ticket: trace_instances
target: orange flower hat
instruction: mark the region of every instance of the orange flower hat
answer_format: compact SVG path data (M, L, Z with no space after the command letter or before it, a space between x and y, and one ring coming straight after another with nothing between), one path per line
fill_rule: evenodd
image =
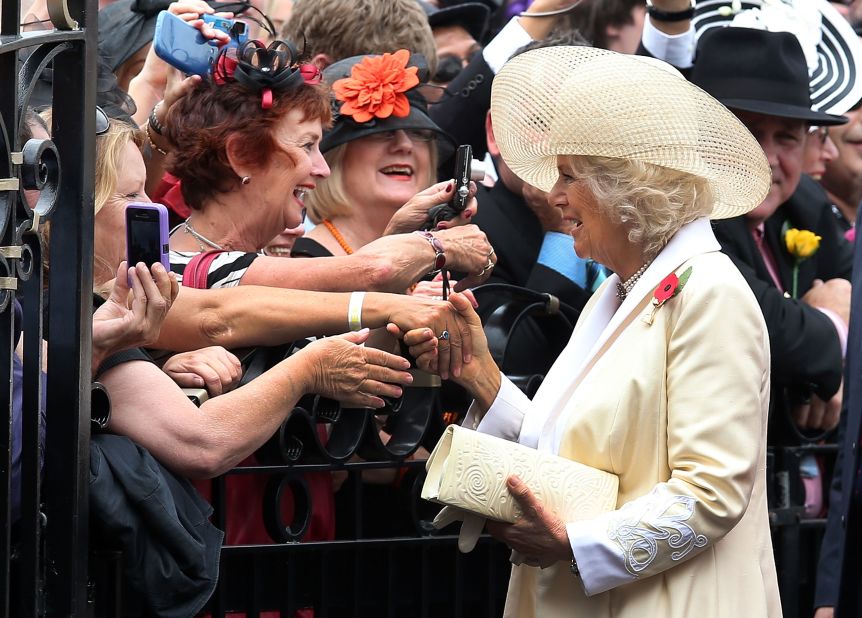
M337 80L331 86L337 100L343 101L339 114L351 116L356 123L364 123L375 118L384 119L391 116L406 117L410 114L410 104L405 93L419 84L418 68L414 66L407 67L411 54L405 48L393 53L385 53L381 56L367 56L352 67L350 77Z

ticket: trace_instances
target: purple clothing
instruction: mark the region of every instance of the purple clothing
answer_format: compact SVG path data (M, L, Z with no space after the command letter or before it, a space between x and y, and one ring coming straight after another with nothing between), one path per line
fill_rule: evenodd
M23 365L17 354L13 353L13 369L12 420L11 437L12 447L11 470L11 517L13 522L17 521L20 516L21 506L21 471L23 408ZM44 462L45 426L45 400L46 376L44 372L40 372L42 383L42 399L39 412L41 419L39 440L40 446L40 470ZM15 313L15 341L19 340L23 315L20 305L16 299L14 307Z

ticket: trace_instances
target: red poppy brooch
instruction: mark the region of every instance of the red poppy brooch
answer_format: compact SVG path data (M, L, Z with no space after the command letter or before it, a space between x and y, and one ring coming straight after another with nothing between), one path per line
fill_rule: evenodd
M419 84L418 67L407 67L411 55L407 50L403 49L393 53L385 53L381 56L367 56L351 68L351 77L335 81L332 86L335 97L343 103L339 114L351 116L356 123L363 123L375 118L406 117L410 112L410 103L405 93Z
M644 316L644 322L650 326L653 322L656 312L669 300L675 297L682 291L688 280L692 272L692 267L690 266L679 276L675 273L671 273L663 279L654 291L651 304L652 306L650 313Z

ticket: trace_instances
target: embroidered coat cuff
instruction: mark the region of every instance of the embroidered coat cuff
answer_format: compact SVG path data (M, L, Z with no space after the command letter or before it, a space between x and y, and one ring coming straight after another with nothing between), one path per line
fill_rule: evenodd
M625 568L625 559L621 548L608 540L606 531L607 522L604 518L566 524L566 527L572 551L580 573L580 579L585 592L589 597L631 581L635 578Z

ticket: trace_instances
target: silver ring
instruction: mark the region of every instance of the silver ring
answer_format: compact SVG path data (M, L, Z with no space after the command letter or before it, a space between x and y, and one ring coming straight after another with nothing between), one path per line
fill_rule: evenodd
M489 257L495 254L495 249L494 251L493 246L488 254L488 258Z
M443 300L443 297L438 295L434 295L436 296L432 296L432 300L436 300L441 301Z
M436 338L441 341L445 340L449 340L450 336L450 334L448 330L443 330L441 334Z

